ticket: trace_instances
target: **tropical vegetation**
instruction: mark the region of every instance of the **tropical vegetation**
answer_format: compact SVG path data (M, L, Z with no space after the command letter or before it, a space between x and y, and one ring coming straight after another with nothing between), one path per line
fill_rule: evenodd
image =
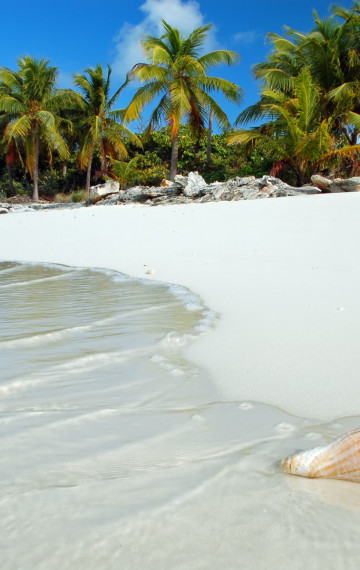
M242 91L238 85L225 79L208 75L208 70L221 63L232 65L240 59L237 53L229 50L217 50L201 55L201 50L211 25L200 27L194 30L188 37L182 36L178 30L172 27L163 20L164 34L160 37L146 36L142 43L147 62L135 65L130 72L129 78L139 80L144 85L137 90L124 113L123 118L127 121L138 119L141 112L146 105L155 100L156 104L151 114L145 133L148 133L164 119L171 128L171 139L172 143L170 173L170 180L173 180L177 172L179 137L180 128L183 121L188 124L193 135L199 138L205 130L206 116L211 122L214 116L222 128L229 128L230 124L227 115L210 94L215 91L220 91L229 100L235 103L240 103Z
M360 170L358 155L360 148L358 141L360 130L360 45L358 32L360 23L360 3L356 2L350 11L334 6L332 16L321 21L314 11L315 26L309 34L303 34L287 27L285 36L269 34L273 49L267 60L254 67L255 77L261 81L260 100L241 112L236 122L237 126L252 123L262 123L247 130L244 126L231 135L230 142L243 144L249 147L267 147L274 160L272 174L291 170L295 175L299 184L308 179L312 172L325 168L359 174Z
M109 66L105 77L102 66L98 64L95 68L89 68L82 74L75 74L74 83L79 89L82 94L78 105L76 121L81 130L78 158L80 168L87 167L86 191L90 189L90 179L92 162L95 151L99 154L101 161L101 170L106 171L108 157L114 158L127 157L128 153L125 142L126 140L141 147L140 139L122 124L118 121L121 117L121 111L113 108L124 86L117 89L114 94L110 94L111 67Z
M61 116L61 111L72 104L75 95L72 91L56 89L57 68L49 66L49 61L44 59L37 61L27 56L19 59L17 72L7 68L0 69L0 124L3 128L3 141L6 145L7 163L11 163L10 157L16 155L22 161L22 154L25 155L26 165L33 182L33 200L38 200L38 178L39 158L41 147L46 150L51 165L53 151L55 148L61 158L69 158L69 150L61 131L62 126L71 128L66 119Z
M117 179L123 188L132 184L158 185L164 177L173 179L177 172L199 171L208 182L237 176L271 174L279 176L295 184L308 183L313 173L347 176L360 174L360 1L355 1L351 9L333 6L329 17L321 20L314 11L314 25L308 34L286 27L283 35L268 33L271 50L267 58L254 66L253 72L259 84L259 99L241 111L233 127L218 100L218 94L236 106L241 102L243 93L236 80L232 81L211 75L212 69L221 64L231 66L239 61L239 54L223 49L206 52L204 46L211 25L199 27L187 36L164 21L161 36L144 36L142 43L145 61L136 63L121 84L115 85L110 66L104 69L100 63L73 76L73 89L59 89L57 85L59 71L49 60L19 57L17 69L0 68L0 196L31 195L33 200L52 199L60 193L79 199L82 189L88 191L91 184L107 177ZM118 106L120 95L129 92L132 85L133 93L124 109ZM213 131L214 120L218 131Z

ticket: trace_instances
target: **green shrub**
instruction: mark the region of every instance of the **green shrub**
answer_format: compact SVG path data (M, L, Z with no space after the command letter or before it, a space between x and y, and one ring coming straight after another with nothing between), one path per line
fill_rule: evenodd
M46 171L40 174L39 179L39 195L46 198L53 199L55 195L62 192L64 185L64 178L59 174L55 172Z
M88 196L86 191L77 191L79 192L74 192L71 196L71 202L75 203L79 203L87 200Z

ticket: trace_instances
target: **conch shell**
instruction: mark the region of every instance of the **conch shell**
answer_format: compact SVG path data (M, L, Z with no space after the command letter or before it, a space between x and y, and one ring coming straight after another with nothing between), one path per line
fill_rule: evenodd
M323 447L318 447L300 453L287 458L282 461L281 466L284 471L288 473L311 478L318 478L316 477L339 479L351 481L360 482L360 428L341 436L328 445Z

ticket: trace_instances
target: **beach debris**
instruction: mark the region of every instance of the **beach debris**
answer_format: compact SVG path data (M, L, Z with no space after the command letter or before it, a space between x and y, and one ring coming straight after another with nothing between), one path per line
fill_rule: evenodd
M201 175L197 172L190 172L187 178L187 183L183 190L183 194L187 197L196 197L204 195L206 192L207 184Z
M297 454L289 457L282 461L281 466L284 471L291 474L312 478L329 478L360 482L360 429L356 429L339 437L328 445L323 447L317 447Z
M322 176L316 174L311 177L311 181L316 186L323 192L329 192L333 193L346 192L360 191L360 177L353 177L346 179L337 178L333 180L328 179Z
M187 177L183 175L179 174L177 174L176 176L175 174L174 180L175 184L176 184L182 188L185 188L187 184Z
M119 194L98 203L101 204L116 204L136 202L149 205L199 203L222 201L230 201L247 200L285 196L296 196L321 193L319 188L312 186L306 186L299 188L292 187L277 178L266 175L260 178L252 176L234 178L224 182L215 182L208 185L198 173L194 172L187 176L176 175L172 186L166 187L144 187L140 186L119 192Z
M344 180L339 179L331 180L318 175L313 176L314 186L307 185L300 187L294 187L273 176L265 175L259 178L252 176L238 177L222 182L207 183L198 172L190 172L187 176L180 174L175 176L174 181L164 181L170 185L156 187L138 186L116 191L118 184L114 181L108 181L104 184L92 187L91 190L94 200L77 204L54 203L48 204L19 204L11 203L10 212L19 211L72 207L81 207L92 204L101 205L143 204L150 206L187 204L226 201L253 200L259 199L309 195L329 192L360 191L360 177L355 177ZM7 203L0 203L0 207L10 205Z
M317 187L323 192L330 192L330 187L332 183L332 180L326 178L320 175L316 174L310 177L313 184Z
M166 187L166 188L170 187L174 185L174 182L166 179L163 179L160 185L162 187Z
M170 187L146 187L142 188L143 198L147 199L150 198L155 198L174 197L180 194L180 190L175 184Z
M90 187L89 201L94 204L99 201L113 194L117 194L120 188L120 184L114 180L107 180L105 183Z
M333 181L330 186L330 192L347 192L360 191L360 177L351 177L353 178L343 179L338 178Z

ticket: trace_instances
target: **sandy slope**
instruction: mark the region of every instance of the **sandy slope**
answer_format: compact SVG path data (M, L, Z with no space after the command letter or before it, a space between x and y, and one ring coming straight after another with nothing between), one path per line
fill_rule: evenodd
M219 395L213 390L195 413L186 403L192 401L191 384L183 384L190 393L180 411L134 409L136 432L132 437L128 410L116 410L94 422L93 429L100 442L98 452L88 456L83 440L93 442L88 426L60 421L58 430L44 430L42 440L32 428L31 421L15 414L15 421L24 421L23 431L2 440L2 453L9 475L3 469L0 530L4 570L20 567L43 569L87 569L209 570L247 568L260 570L360 568L359 533L360 484L306 479L284 475L279 469L279 459L294 451L319 445L358 425L360 413L359 371L360 193L243 202L157 207L103 207L11 214L0 216L0 260L42 261L116 269L130 275L181 284L196 292L220 316L215 331L204 336L189 349L190 357L210 370ZM147 425L164 427L164 436L149 441ZM46 466L38 477L36 458L40 450ZM69 441L74 460L65 453L64 440ZM111 435L114 450L101 449ZM16 466L26 463L24 474ZM5 412L2 422L10 420ZM124 446L120 434L128 440Z
M278 406L294 414L328 420L340 416L358 414L360 409L360 353L358 346L360 315L359 289L360 275L360 194L337 194L245 202L156 207L96 207L74 210L35 212L2 216L0 222L0 260L52 261L65 264L112 268L136 276L182 284L199 294L210 308L218 312L221 317L216 331L199 342L191 349L192 357L209 366L224 399L249 399ZM149 269L157 270L153 275L145 275Z

